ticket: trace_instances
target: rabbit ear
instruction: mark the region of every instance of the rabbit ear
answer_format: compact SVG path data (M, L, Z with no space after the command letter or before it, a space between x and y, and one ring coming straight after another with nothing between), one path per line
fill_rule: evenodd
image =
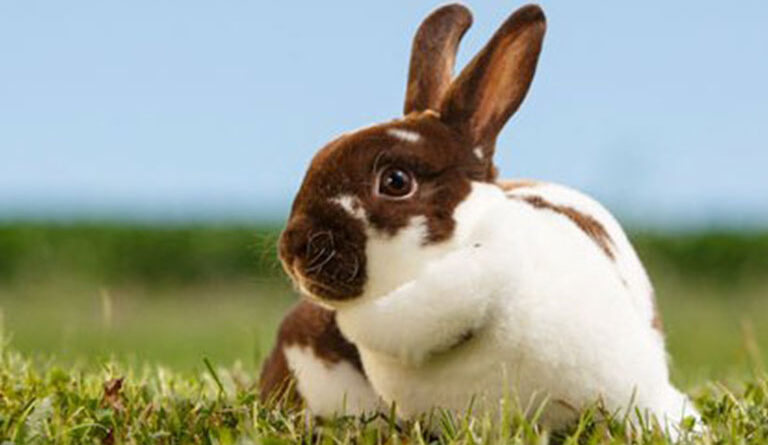
M437 110L444 94L450 84L458 45L460 40L473 21L470 11L464 6L457 4L450 4L442 7L432 12L421 24L413 40L404 111L406 115L415 111L423 111L428 109Z
M476 152L488 160L492 157L495 140L504 125L521 104L530 86L536 67L546 28L546 20L543 12L537 5L528 5L519 9L508 18L485 46L464 69L451 85L442 104L441 119L464 135L472 143L474 148L481 147L482 152Z

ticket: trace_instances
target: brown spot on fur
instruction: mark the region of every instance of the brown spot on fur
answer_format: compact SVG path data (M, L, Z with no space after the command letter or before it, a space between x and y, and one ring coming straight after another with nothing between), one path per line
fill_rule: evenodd
M500 180L496 182L505 192L509 192L517 189L534 187L542 183L539 181L528 179L517 179L513 180Z
M364 371L357 348L342 335L337 325L334 312L308 301L301 301L290 311L281 324L278 334L277 343L270 356L264 363L260 378L260 395L263 402L276 395L280 397L294 383L295 379L288 365L284 352L287 347L296 345L310 349L317 358L329 364L338 363L342 361L348 362L364 375ZM296 395L300 397L297 390Z
M551 203L538 196L509 196L509 198L524 201L536 208L550 210L560 214L568 218L598 245L598 246L610 259L615 260L615 255L613 251L614 244L612 240L602 224L591 216L583 213L571 207Z

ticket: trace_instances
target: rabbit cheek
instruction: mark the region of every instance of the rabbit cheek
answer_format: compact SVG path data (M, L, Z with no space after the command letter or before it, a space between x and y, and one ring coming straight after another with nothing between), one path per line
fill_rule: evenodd
M361 295L366 279L366 266L365 251L366 237L363 223L340 212L333 206L324 206L324 210L292 217L280 239L279 252L283 266L303 293L320 300L336 301L353 299Z
M455 209L464 201L471 190L471 183L457 173L452 177L447 173L438 183L422 185L423 195L411 204L405 204L381 202L368 213L370 224L366 247L367 273L366 296L378 297L387 293L418 277L429 264L451 252L459 241L455 236L457 223L454 214Z

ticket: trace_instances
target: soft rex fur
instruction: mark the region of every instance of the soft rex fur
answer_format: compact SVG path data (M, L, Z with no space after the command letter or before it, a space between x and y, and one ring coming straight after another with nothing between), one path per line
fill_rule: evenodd
M313 160L296 200L279 248L283 265L307 299L285 320L277 346L263 372L262 388L265 395L278 390L280 381L292 379L310 409L318 415L367 411L395 402L399 416L410 419L438 406L462 413L473 399L479 409L495 409L506 394L524 403L550 398L542 420L556 429L575 419L579 409L600 400L609 411L626 410L631 403L673 428L683 415L696 415L687 398L670 384L664 345L652 287L637 256L618 223L602 206L580 193L558 185L528 181L498 181L492 160L497 135L523 100L532 80L545 30L545 18L540 8L530 5L516 11L454 81L451 75L457 44L472 19L463 6L451 5L436 10L422 25L414 41L404 118L343 135L323 148ZM380 184L405 178L401 197ZM337 354L329 344L344 346Z

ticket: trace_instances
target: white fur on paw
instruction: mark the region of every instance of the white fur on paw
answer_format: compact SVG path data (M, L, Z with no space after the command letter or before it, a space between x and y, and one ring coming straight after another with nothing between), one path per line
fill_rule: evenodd
M297 389L306 402L310 411L316 415L323 417L329 417L346 414L355 415L374 412L380 408L380 399L375 393L364 375L350 363L343 360L336 363L331 363L316 356L310 348L293 345L285 348L284 352L289 365L297 381Z

